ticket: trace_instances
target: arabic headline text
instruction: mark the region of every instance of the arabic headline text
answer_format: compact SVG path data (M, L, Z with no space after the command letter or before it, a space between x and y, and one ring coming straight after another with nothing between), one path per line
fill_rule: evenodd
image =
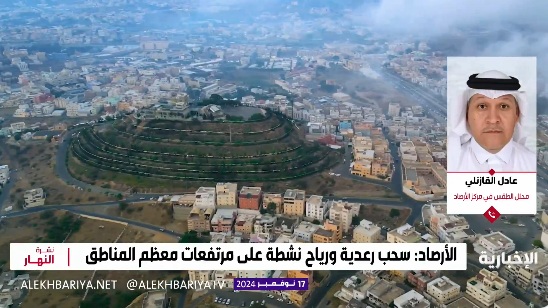
M444 244L440 243L353 243L231 243L172 244L160 243L151 244L147 243L53 243L49 244L11 243L10 248L10 264L12 270L194 270L262 270L266 266L271 270L352 270L356 268L376 270L442 270L466 270L466 244L460 243Z

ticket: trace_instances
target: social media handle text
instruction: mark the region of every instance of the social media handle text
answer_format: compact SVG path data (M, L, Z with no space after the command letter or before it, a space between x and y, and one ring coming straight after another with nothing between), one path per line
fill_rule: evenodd
M216 281L212 280L210 281L188 280L147 280L131 279L126 282L127 289L131 291L136 290L194 290L215 289L219 289L228 288L228 285L226 281Z

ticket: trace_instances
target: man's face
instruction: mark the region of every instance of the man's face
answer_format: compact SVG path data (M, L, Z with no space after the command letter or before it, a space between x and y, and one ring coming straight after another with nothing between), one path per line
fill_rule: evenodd
M519 107L513 95L505 95L493 99L480 94L476 94L470 99L467 111L467 123L470 131L477 143L490 153L497 153L512 139L515 127L519 119Z

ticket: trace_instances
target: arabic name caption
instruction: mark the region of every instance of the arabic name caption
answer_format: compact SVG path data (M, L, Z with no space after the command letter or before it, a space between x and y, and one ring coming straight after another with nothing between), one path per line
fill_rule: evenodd
M21 289L34 290L84 290L88 289L95 290L112 290L116 289L117 280L106 280L102 279L91 281L93 280L60 280L57 279L53 280L23 280L21 287Z
M302 255L300 246L296 249L291 245L288 251L278 248L269 247L263 257L263 251L251 247L248 254L237 254L236 259L232 250L225 251L219 247L210 247L209 251L187 247L181 252L176 250L168 251L160 251L155 247L142 251L138 260L141 269L143 262L168 261L178 261L180 256L180 261L218 261L221 265L228 261L236 261L241 264L253 261L260 262L264 261L277 262L305 261L305 266L312 267L317 261L319 265L335 265L338 260L345 261L350 265L354 265L358 261L369 262L372 266L376 260L385 265L387 261L402 261L429 262L436 261L442 264L446 262L455 261L457 256L456 247L446 244L442 251L428 249L416 253L413 260L410 251L363 251L353 250L343 247L339 255L336 251L327 251L320 249L318 246ZM126 251L120 251L116 248L111 247L107 249L93 247L91 253L86 256L86 263L92 265L106 261L137 261L136 247L131 247Z
M487 185L498 184L499 186L511 184L512 185L517 185L517 179L510 177L505 177L503 176L497 181L495 176L477 176L473 179L465 182L465 183L467 187L471 187L473 185L479 185L477 186Z

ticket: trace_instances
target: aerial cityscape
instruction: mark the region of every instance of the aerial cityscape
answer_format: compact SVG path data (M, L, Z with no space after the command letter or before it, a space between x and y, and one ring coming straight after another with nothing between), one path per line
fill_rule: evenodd
M486 14L491 8L481 3L468 17L454 1L444 9L428 0L416 7L399 1L266 1L84 0L19 0L0 7L0 308L15 307L388 307L507 308L548 306L548 135L546 27L540 14L548 9L543 1L532 1L515 10L516 1L503 1L495 12L516 23L502 24ZM538 56L537 132L537 215L503 215L492 224L481 215L451 215L447 213L447 60L451 56ZM467 243L469 265L466 271L367 270L343 271L281 271L265 270L111 271L10 271L10 243L352 243ZM30 279L113 279L124 281L135 278L226 282L228 289L171 291L23 290L21 285ZM310 282L308 291L233 291L233 278L305 278ZM495 270L479 263L480 254L538 253L538 262L531 266L505 265Z

